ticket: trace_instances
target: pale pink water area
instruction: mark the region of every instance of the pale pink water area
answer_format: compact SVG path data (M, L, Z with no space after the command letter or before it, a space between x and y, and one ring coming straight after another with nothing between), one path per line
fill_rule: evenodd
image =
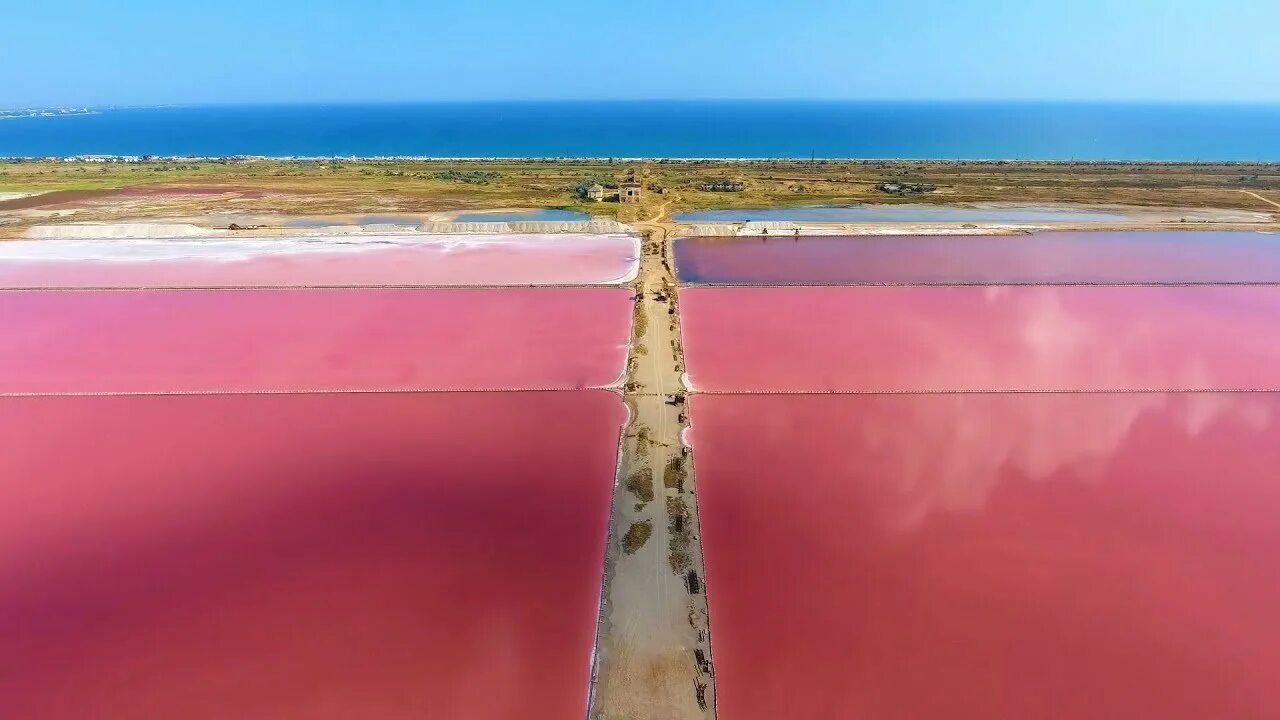
M1280 286L1033 286L1011 287L861 286L857 287L697 287L681 289L680 297L688 371L694 389L706 392L769 391L793 392L886 391L1280 389Z
M1090 232L1044 232L1027 235L822 236L696 237L679 239L675 246L676 267L683 282L711 284L998 284L1065 283L1095 284L1140 283L1280 283L1280 233L1215 231L1094 231Z
M618 395L605 391L564 392L3 397L0 409L0 717L31 720L409 718L560 720L585 717L618 438L627 413Z
M719 717L737 720L921 720L1080 720L1086 718L1261 720L1280 717L1280 561L1280 396L1270 393L1120 394L778 395L697 395L690 401Z
M255 239L167 239L35 240L0 243L0 288L214 287L564 285L618 284L633 279L638 268L638 239L624 234L479 234L457 235L404 234L297 237L267 237Z
M127 392L249 392L253 391L563 389L612 386L624 371L632 311L632 291L625 288L579 288L429 289L0 291L0 393Z

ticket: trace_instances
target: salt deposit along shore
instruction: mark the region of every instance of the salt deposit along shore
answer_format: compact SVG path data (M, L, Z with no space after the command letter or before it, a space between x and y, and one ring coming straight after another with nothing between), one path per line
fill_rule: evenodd
M84 287L273 287L615 285L632 281L638 269L639 240L628 234L499 234L363 233L351 235L305 235L244 238L225 235L210 237L136 237L101 239L95 226L62 226L66 228L84 228L85 238L33 239L0 243L0 288Z

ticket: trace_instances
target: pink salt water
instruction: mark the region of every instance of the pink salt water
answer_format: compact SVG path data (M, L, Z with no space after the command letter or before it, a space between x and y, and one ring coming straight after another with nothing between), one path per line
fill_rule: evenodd
M274 287L429 286L615 284L630 280L638 269L638 239L623 234L475 235L377 235L274 237L235 239L34 240L0 243L0 288L78 287Z
M609 386L619 379L625 364L632 309L632 291L624 288L513 288L505 289L433 289L0 291L0 323L5 335L0 347L0 393L116 392L205 392L466 389L565 389Z
M679 239L675 246L676 267L683 282L718 284L940 284L1119 283L1280 283L1280 233L1264 232L1196 231L1092 231L999 235L696 237Z
M692 401L694 445L719 717L740 720L843 718L992 720L1118 718L1253 720L1280 717L1280 613L1280 481L1280 396L1269 393L1128 394L698 395Z
M1280 286L1119 287L1045 286L1027 287L862 287L692 287L679 291L688 370L694 389L706 392L827 392L1029 390L1137 390L1280 389Z
M529 393L80 396L0 397L0 688L0 717L51 720L166 718L298 718L339 717L563 720L585 716L618 437L626 412L617 394L601 391Z

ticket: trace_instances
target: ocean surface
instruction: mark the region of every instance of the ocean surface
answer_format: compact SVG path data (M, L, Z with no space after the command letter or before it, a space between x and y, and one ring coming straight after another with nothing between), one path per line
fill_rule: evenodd
M1280 160L1280 105L1109 103L759 101L535 102L223 106L107 109L88 115L0 118L0 156L136 155L403 156L460 157L891 158L1221 161Z

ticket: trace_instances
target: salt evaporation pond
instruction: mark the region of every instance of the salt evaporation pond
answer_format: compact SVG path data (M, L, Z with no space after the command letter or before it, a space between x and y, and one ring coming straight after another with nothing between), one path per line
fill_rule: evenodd
M474 222L565 222L587 221L591 219L590 215L583 212L554 208L544 208L540 209L511 211L490 211L463 213L456 216L454 221L459 223Z
M0 682L0 717L61 719L358 717L559 720L585 717L619 433L627 412L617 394L601 392L0 397Z
M866 204L835 206L807 206L784 208L750 208L702 210L677 213L673 216L677 223L729 223L767 221L837 223L893 223L897 222L986 223L1081 222L1122 222L1132 218L1132 213L1124 211L1086 210L1077 208L1052 206L984 205L964 206L913 204Z
M936 717L976 720L1130 718L1253 720L1280 716L1280 613L1280 522L1280 396L1269 393L1118 394L769 395L696 396L691 400L700 515L713 634L718 714L736 720L849 717L903 720Z
M1278 237L1261 233L1048 233L1006 237L693 238L676 243L677 266L684 281L749 285L827 283L826 287L686 287L679 290L688 373L694 389L690 411L716 675L717 713L740 720L835 717L983 719L1129 717L1254 719L1280 714L1280 695L1269 671L1279 662L1280 540L1280 392L1280 343L1273 330L1280 322Z
M1046 232L1027 235L985 235L706 237L680 238L675 245L676 266L682 282L704 284L885 284L1180 283L1280 283L1280 234L1261 232L1199 231L1097 231L1093 232Z
M625 234L567 234L373 235L269 237L250 239L161 239L37 240L0 243L0 288L94 287L286 287L540 285L616 284L633 280L638 269L639 239Z
M567 389L613 386L625 367L633 303L630 288L587 288L244 290L168 290L0 291L0 393L91 392L188 392Z
M692 287L679 290L688 372L693 388L705 392L804 392L1280 389L1280 286L1079 286L957 287L862 286L858 287Z

